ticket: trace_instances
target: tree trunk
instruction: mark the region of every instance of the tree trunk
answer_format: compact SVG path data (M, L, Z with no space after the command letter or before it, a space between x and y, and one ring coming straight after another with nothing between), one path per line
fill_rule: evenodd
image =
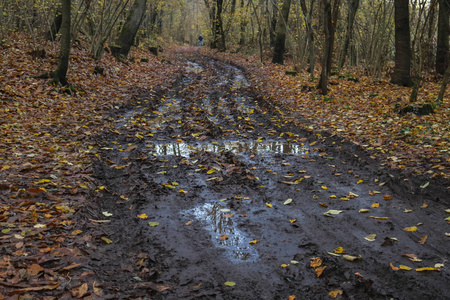
M213 38L211 44L211 48L213 49L217 49L220 51L225 51L226 47L225 46L225 38L223 28L222 16L223 4L223 0L215 0L215 12L213 16L212 25Z
M324 12L323 10L324 24L324 37L325 35L324 52L322 58L322 69L318 87L321 91L321 95L326 95L328 90L327 89L328 77L329 73L328 66L328 59L330 48L329 44L331 43L331 27L332 23L331 12L331 0L323 0Z
M58 6L55 17L46 36L48 41L55 41L56 39L56 37L61 28L62 22L62 15L61 8L62 7Z
M394 72L391 79L391 82L398 85L408 86L412 86L413 83L411 77L411 55L410 36L409 13L408 0L395 0L394 3L395 13L394 11L395 19L395 65Z
M308 11L305 0L300 0L300 3L303 15L306 21L307 37L307 42L309 50L309 65L308 70L311 74L311 79L314 80L315 57L314 33L313 31L312 24L312 16L315 0L312 0L310 6L309 13Z
M53 77L53 82L58 83L64 85L68 85L67 81L66 76L68 70L70 53L71 43L71 0L61 0L62 6L62 12L61 35L61 43L60 54L58 64L56 71L52 73Z
M439 74L444 74L449 62L449 39L450 29L449 25L450 5L450 0L439 0L438 31L437 45L436 60L436 72Z
M291 0L285 0L282 7L277 24L274 51L272 62L279 64L283 64L284 62L285 44L287 28L287 25L289 14L291 4Z
M446 87L450 79L450 63L447 67L446 71L444 73L443 81L442 81L439 94L438 95L438 99L436 99L440 102L443 102L444 98L444 94L445 94Z
M143 20L145 13L147 0L136 0L132 6L128 15L125 23L115 44L117 44L110 48L115 57L119 57L120 56L127 57L132 45L134 44L135 37Z
M357 10L359 6L360 0L348 0L348 15L347 30L344 43L342 52L338 68L341 69L343 68L348 52L348 50L353 34L353 27L356 15Z
M270 47L275 47L275 36L277 21L278 9L275 1L270 3L272 3L272 12L270 20L269 29L269 33Z

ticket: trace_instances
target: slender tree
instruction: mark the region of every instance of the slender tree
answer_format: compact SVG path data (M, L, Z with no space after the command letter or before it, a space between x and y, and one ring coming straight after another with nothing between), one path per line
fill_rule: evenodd
M347 25L347 29L344 43L342 52L339 63L339 69L342 69L344 65L347 56L348 50L353 34L353 27L355 20L356 14L359 6L360 0L348 0L348 10Z
M323 13L325 45L324 47L322 59L322 69L318 87L321 91L321 95L326 95L328 90L327 89L329 71L328 68L328 57L330 54L330 49L329 44L331 40L331 22L332 24L331 15L331 0L323 0Z
M66 77L68 69L69 63L70 52L71 44L71 0L61 0L62 7L61 10L62 15L61 28L61 43L60 54L58 64L56 71L52 73L53 82L58 83L64 85L68 84Z
M223 0L215 0L216 4L215 12L214 17L213 24L213 39L211 44L211 48L216 49L220 51L225 51L226 47L225 46L225 37L223 27L222 15L223 7Z
M391 82L398 85L408 86L412 86L413 84L411 76L411 55L409 13L408 0L394 0L394 5L395 38L395 63L394 72L391 79Z
M282 7L278 22L277 22L275 42L273 58L272 61L273 63L282 64L284 63L285 45L286 36L287 30L287 25L289 14L291 4L291 0L285 0Z
M436 72L443 75L449 63L449 54L450 52L449 43L450 25L449 27L450 5L450 0L439 0L438 31L437 43L436 62Z
M135 0L129 12L128 16L124 25L115 44L111 49L113 53L116 57L122 56L126 58L133 44L137 33L145 15L147 0Z

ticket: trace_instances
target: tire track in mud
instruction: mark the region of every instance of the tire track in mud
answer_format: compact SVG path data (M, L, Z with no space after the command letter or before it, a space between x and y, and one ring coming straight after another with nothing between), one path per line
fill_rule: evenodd
M331 290L341 290L344 299L444 299L450 277L446 261L450 255L449 239L444 234L447 225L444 221L446 204L421 195L399 195L389 188L390 176L380 171L377 166L360 158L365 155L334 137L328 137L301 130L293 125L293 121L268 103L263 103L237 67L196 55L180 54L181 59L189 59L175 84L160 93L159 98L142 95L134 108L124 112L117 122L116 132L102 148L96 170L97 180L105 189L98 192L95 202L99 207L91 208L91 219L102 219L101 213L106 210L114 213L110 223L103 224L97 238L107 235L114 244L98 247L103 259L93 262L104 282L114 282L108 285L109 294L124 297L138 297L149 296L155 299L286 299L291 294L300 299L326 299ZM319 278L309 264L312 257L321 257L326 268ZM337 247L343 247L349 255L362 257L349 262L341 256L330 255ZM439 271L431 271L425 274L414 271L416 267L433 266L437 263L445 264ZM390 270L389 263L408 265L414 269L408 272ZM413 263L401 254L417 254L422 261ZM406 232L402 228L421 224L416 232ZM416 243L423 234L428 234L428 241L423 245ZM323 215L330 209L343 211L337 215ZM375 242L364 239L370 234L376 234ZM225 281L237 282L234 287L224 286ZM145 221L136 217L144 213L149 217ZM150 221L160 223L157 227L147 226ZM127 271L123 274L114 273L118 268ZM359 213L360 209L369 209L368 214ZM391 195L393 199L383 200L384 195ZM282 204L288 199L293 199L289 205ZM378 208L371 207L375 203L380 203Z

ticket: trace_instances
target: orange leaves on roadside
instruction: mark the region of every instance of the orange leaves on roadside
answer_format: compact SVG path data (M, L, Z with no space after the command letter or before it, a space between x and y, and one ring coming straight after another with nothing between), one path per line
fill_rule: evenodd
M321 258L319 257L314 257L316 258L311 258L310 262L310 266L315 269L314 270L314 271L317 277L320 277L325 269L326 269L326 266L322 265L323 262Z

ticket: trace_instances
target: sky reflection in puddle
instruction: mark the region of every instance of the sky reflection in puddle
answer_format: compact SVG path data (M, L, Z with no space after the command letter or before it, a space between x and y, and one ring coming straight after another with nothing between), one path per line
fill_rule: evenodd
M209 231L211 235L213 243L218 247L224 249L229 259L234 262L253 262L257 260L259 256L257 250L251 245L249 243L252 239L243 232L237 228L237 224L232 220L238 216L236 215L230 216L234 213L220 211L225 208L225 203L218 201L211 203L206 203L195 208L187 211L187 213L192 215L202 222L206 223L205 229ZM228 235L227 240L220 237L224 235Z
M152 149L156 155L171 155L187 157L192 153L198 151L218 152L223 151L230 151L236 154L238 153L249 152L256 154L260 154L266 152L303 155L309 153L309 148L296 144L292 144L287 142L273 141L249 141L245 142L241 141L222 141L216 144L210 143L199 143L194 145L185 143L151 143L146 146Z

